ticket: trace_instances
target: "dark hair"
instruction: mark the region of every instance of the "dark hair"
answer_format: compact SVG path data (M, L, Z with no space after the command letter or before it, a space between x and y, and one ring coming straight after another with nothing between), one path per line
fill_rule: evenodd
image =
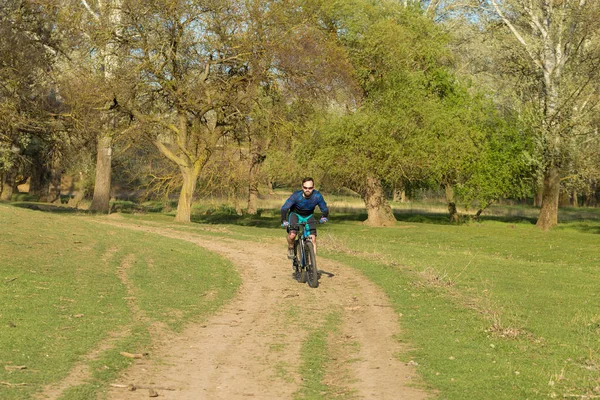
M314 179L311 177L305 177L304 179L303 177L302 184L303 184L308 181L312 181L314 184Z

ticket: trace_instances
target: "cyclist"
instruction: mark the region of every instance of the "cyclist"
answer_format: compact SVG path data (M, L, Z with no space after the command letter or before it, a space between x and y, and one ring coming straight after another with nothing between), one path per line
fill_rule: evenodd
M310 230L310 234L316 253L316 221L312 215L317 205L322 213L319 223L324 223L328 221L329 210L325 201L320 192L314 189L314 181L312 177L307 177L302 180L302 190L296 191L286 200L281 209L281 214L282 226L286 227L288 234L287 238L288 246L288 259L294 259L294 241L299 230L298 222L300 217L310 217L308 220Z

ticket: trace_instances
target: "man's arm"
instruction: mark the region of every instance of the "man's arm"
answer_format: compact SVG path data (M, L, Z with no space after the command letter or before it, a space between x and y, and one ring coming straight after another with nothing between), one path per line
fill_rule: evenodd
M322 217L327 218L328 218L329 210L325 201L322 195L320 193L319 196L319 201L317 205L318 205L320 210L322 214Z
M281 209L281 221L283 222L287 220L287 215L289 211L295 202L294 195L293 193L286 201L283 205Z

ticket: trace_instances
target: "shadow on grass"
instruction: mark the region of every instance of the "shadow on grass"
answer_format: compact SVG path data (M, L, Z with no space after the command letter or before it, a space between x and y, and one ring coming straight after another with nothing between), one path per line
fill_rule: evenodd
M192 223L205 224L221 224L274 229L280 227L280 218L278 210L262 210L256 215L245 214L239 215L224 208L207 212L195 212L191 217ZM559 214L559 225L557 229L572 229L585 233L600 234L600 209L560 209ZM440 225L452 225L449 220L448 214L423 210L395 210L394 215L398 222ZM24 201L20 202L3 202L16 207L38 211L60 214L74 214L95 215L100 213L73 208L63 205ZM502 215L498 212L493 215L482 215L480 221L495 221L510 224L522 224L535 225L538 218L513 210L508 210L507 215ZM357 222L364 222L367 218L367 212L346 212L340 213L334 213L330 219L332 223ZM118 212L141 212L136 208L128 209L120 207ZM160 210L148 208L141 211L143 213L161 213ZM466 223L470 221L466 219L460 223Z
M274 216L267 216L245 214L241 215L217 212L206 214L195 214L191 216L191 221L194 223L209 224L223 224L254 227L265 228L272 228L279 227L280 223L279 218Z
M5 203L15 207L45 212L64 214L93 214L93 212L83 210L65 206L60 205L56 205L48 203L30 202L13 202L11 203Z
M600 234L600 223L596 222L597 221L592 222L586 221L581 221L577 222L568 222L563 224L559 224L558 229L571 229L586 233L596 234Z

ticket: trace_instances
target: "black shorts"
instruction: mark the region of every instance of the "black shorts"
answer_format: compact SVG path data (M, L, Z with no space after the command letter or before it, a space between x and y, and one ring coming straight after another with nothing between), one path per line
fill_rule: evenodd
M289 214L288 220L290 224L288 228L288 232L293 231L297 232L299 231L298 218L298 214L297 214L293 212ZM312 215L308 220L309 227L311 235L317 235L316 225L316 221Z

